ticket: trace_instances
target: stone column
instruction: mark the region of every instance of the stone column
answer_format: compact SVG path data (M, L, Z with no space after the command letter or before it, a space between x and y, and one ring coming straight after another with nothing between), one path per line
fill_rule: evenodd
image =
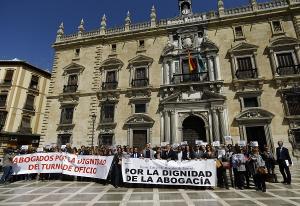
M261 75L259 67L258 69L257 58L257 52L254 52L253 56L254 62L254 67L256 68L257 72L257 77L260 78L261 78Z
M212 114L213 130L213 135L212 140L215 141L220 141L219 125L218 116L216 108L212 108Z
M170 142L170 118L169 113L168 111L164 111L164 141L169 142Z
M227 134L225 124L226 126L224 116L224 109L225 108L221 107L219 109L218 107L219 116L220 130L221 130L220 139L223 144L224 140L224 136L228 135Z
M179 143L177 142L176 133L176 119L175 112L173 109L171 112L170 124L171 128L171 136L170 141L171 139L170 143L175 143L173 142Z
M173 67L173 63L174 62L170 61L168 63L169 68L168 73L169 73L168 76L168 84L170 84L172 79L172 76L173 72L172 74Z
M164 116L162 112L160 114L160 142L163 142L164 140Z
M241 125L239 126L240 138L241 140L245 140L244 133L243 125L242 127Z
M219 57L217 54L214 58L215 75L216 79L217 80L221 80L221 76L220 71L221 73L220 68L220 62Z
M231 65L232 79L235 80L237 79L236 74L236 72L235 59L233 54L230 54L230 61Z
M207 55L208 67L209 75L209 79L210 81L214 81L215 80L214 71L213 61L212 57L208 56Z
M274 77L275 76L279 76L277 72L277 68L276 63L274 51L271 49L270 52L270 57L271 65Z

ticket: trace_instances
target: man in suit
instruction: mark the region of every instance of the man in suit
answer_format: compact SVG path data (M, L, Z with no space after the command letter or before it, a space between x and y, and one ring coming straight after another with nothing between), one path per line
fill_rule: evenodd
M281 183L286 184L291 184L291 176L289 168L292 164L291 158L290 157L289 152L287 148L283 147L283 143L282 141L278 141L278 146L276 149L277 160L281 174L282 174L284 181Z
M140 158L141 156L142 155L138 152L138 148L136 147L135 146L133 153L131 154L131 158Z
M166 149L163 153L162 159L169 160L177 160L177 156L176 151L175 153L169 144L168 146L167 144Z
M142 153L144 158L154 159L154 152L151 148L149 143L148 143L143 151L143 153Z
M191 160L195 158L194 152L192 151L188 145L184 148L186 149L183 151L182 158L184 160Z

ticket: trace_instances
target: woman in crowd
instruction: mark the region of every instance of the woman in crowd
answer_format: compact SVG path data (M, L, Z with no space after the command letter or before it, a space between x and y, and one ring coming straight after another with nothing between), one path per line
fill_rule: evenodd
M252 154L250 156L248 161L251 163L251 170L250 170L252 174L256 190L261 190L262 192L266 192L265 176L266 174L265 167L265 163L262 157L259 153L259 149L258 146L254 146L252 150Z

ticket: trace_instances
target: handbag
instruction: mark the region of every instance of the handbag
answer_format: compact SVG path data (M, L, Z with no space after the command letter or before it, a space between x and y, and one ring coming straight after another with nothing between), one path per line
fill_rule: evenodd
M217 168L221 168L223 166L221 161L220 160L216 160L216 166Z
M257 173L265 175L266 173L267 175L267 172L265 168L266 167L258 167L257 169Z

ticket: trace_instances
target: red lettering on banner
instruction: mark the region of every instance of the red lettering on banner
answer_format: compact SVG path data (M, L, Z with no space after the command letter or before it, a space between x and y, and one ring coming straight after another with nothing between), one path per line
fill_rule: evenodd
M39 169L39 165L37 164L33 164L35 165L30 165L28 166L28 170L38 170Z

